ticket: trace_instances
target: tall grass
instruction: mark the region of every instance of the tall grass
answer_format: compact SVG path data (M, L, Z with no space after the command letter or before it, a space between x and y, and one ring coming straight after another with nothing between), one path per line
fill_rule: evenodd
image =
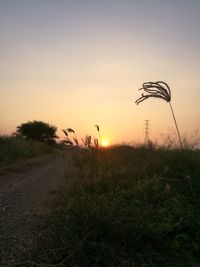
M37 248L35 252L37 256L37 264L51 264L51 266L151 266L200 266L200 228L198 223L200 203L200 183L199 179L200 167L200 151L160 150L150 151L144 148L134 148L127 146L123 146L100 150L81 150L74 154L74 160L78 176L69 188L63 188L55 193L54 204L54 209L45 226L47 233L42 235L37 241Z
M45 154L52 153L54 148L47 145L46 144L31 140L27 140L19 137L9 136L0 136L0 163L6 163L15 160L20 159L29 158L42 155Z
M159 98L164 100L169 103L170 108L175 125L181 149L183 149L183 146L181 137L178 126L176 118L174 111L172 107L171 100L171 91L169 87L165 82L161 81L156 81L158 82L147 82L143 83L143 87L138 90L144 90L146 94L142 93L142 96L135 101L135 102L137 105L145 100L149 98Z

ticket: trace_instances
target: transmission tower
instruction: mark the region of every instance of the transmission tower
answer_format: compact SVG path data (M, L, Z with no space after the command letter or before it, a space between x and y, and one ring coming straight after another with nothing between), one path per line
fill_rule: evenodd
M149 143L149 120L145 120L145 127L144 138L144 142L147 146Z

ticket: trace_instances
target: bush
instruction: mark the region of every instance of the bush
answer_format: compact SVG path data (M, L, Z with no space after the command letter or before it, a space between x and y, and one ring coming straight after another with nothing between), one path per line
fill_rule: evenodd
M55 144L55 138L57 138L56 134L57 128L53 126L48 124L41 121L34 121L32 122L22 123L21 125L17 127L17 129L16 134L22 137L24 137L28 139L37 140L35 141L43 142L49 144Z

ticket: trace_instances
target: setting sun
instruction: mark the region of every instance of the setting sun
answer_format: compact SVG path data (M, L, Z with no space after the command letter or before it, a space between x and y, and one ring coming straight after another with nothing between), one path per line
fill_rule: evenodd
M109 140L105 139L103 139L101 143L102 146L104 147L108 147L110 144Z

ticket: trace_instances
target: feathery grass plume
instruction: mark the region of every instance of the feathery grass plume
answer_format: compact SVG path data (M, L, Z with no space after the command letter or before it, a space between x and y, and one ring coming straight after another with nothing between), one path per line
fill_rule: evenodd
M95 128L96 126L98 133L100 129L98 125L95 125Z
M96 129L97 129L100 142L101 144L101 138L100 129L99 125L95 125Z
M135 101L135 102L137 105L145 100L149 98L159 98L164 100L169 103L170 108L171 110L175 125L179 141L181 149L183 149L182 141L181 138L178 126L176 119L171 103L171 91L169 87L165 82L161 81L156 81L158 82L147 82L143 83L143 87L138 90L143 90L148 94L142 93L142 96Z
M94 138L94 144L95 148L98 148L99 147L99 143L97 138Z
M63 140L63 143L67 145L73 146L73 142L69 139L68 132L67 131L63 129L62 131L63 131L66 137L65 136L65 140Z
M68 137L68 135L67 131L63 129L64 130L62 130L67 137Z
M87 145L90 149L91 145L91 136L87 136Z
M74 135L73 139L77 147L78 145L79 147L79 142L75 132L72 128L68 128L65 130L69 133L73 133Z
M71 133L75 133L75 131L71 128L67 128L67 130L66 128L67 132Z
M92 143L91 140L91 136L85 135L85 141L83 138L81 139L85 146L86 147L90 148Z
M82 138L81 139L82 141L85 146L87 146L87 145L86 141Z
M85 145L87 148L88 144L88 137L89 136L85 135Z
M91 147L91 136L85 135L85 136L84 140L82 137L81 139L83 143L85 146L85 147L89 147L87 148Z

